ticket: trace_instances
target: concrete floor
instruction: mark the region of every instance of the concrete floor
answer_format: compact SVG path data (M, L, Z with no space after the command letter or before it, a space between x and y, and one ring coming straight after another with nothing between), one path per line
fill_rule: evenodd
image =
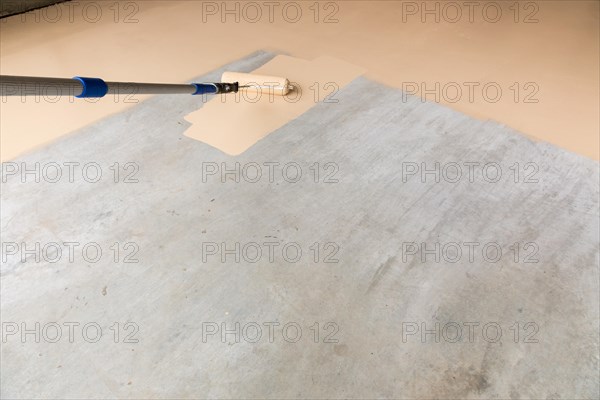
M184 137L186 115L200 106L192 96L157 96L123 113L117 114L14 161L17 167L79 161L72 183L64 176L58 183L21 181L20 175L8 176L2 187L2 333L1 398L450 398L553 399L598 398L599 163L548 144L534 142L497 123L478 120L360 77L338 93L336 105L321 103L255 145L240 157L230 157L204 144ZM225 68L250 71L274 56L261 51ZM96 162L104 174L95 184L81 177L81 164ZM234 175L209 175L215 165L232 169L237 161L245 173L237 183ZM40 242L40 262L31 253L20 261L22 247L33 248ZM432 170L440 162L440 176L412 174L415 168ZM79 243L70 261L64 242ZM265 163L279 162L271 181ZM255 180L256 163L262 166L263 176ZM120 163L117 184L111 166ZM221 69L199 79L219 78ZM94 263L96 247L102 248L102 258ZM463 175L457 182L455 163L460 165ZM80 252L83 246L93 247L85 258ZM254 262L257 243L264 253ZM61 257L50 242L62 244ZM54 322L63 328L57 340ZM298 165L303 177L294 182ZM38 344L34 323L40 323ZM267 246L275 248L271 262ZM68 325L74 326L71 344ZM114 242L120 250L116 262ZM90 169L85 178L95 180Z

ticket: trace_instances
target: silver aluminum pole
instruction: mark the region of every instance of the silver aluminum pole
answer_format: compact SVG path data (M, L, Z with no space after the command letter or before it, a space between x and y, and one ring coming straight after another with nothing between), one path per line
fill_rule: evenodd
M71 96L77 96L81 95L84 89L84 83L76 79L48 78L40 77L18 76L12 76L2 75L0 78L0 96L4 97L11 96L43 96L47 95L52 96L60 95ZM199 89L193 84L167 84L145 83L123 82L105 82L107 89L106 94L126 95L163 94L193 94ZM89 96L92 97L103 97L101 96Z
M230 83L202 83L180 84L169 84L122 82L106 82L98 78L75 77L71 79L0 75L0 96L4 98L10 96L73 96L81 98L101 98L108 94L123 95L174 94L187 94L196 95L226 93L237 93L240 87L238 82Z

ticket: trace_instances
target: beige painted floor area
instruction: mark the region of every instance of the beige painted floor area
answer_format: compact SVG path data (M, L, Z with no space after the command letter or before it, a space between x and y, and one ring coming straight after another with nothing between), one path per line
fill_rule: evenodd
M0 24L0 68L2 74L68 77L77 75L102 77L107 80L173 82L183 82L260 49L273 50L308 59L324 56L334 56L366 69L368 78L411 92L419 92L430 101L438 101L476 117L497 120L528 135L599 160L599 1L490 2L503 5L500 11L485 2L477 2L473 8L454 9L442 2L362 1L314 2L299 2L301 15L287 2L278 2L271 8L257 1L262 16L244 2L228 2L174 1L144 1L115 3L79 1L76 6L59 5L63 16L58 18L57 8L44 14L31 14L4 19ZM96 103L81 101L8 98L1 101L1 159L7 160L134 104L122 98L106 98ZM87 3L102 4L102 15L96 23L96 8Z

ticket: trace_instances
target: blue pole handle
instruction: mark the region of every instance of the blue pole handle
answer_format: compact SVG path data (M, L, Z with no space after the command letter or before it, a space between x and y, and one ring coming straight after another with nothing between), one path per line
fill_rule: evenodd
M192 85L196 87L196 92L191 95L215 94L218 93L219 89L217 85L208 83L210 84L200 83L202 84L193 83Z
M83 90L81 94L75 97L80 98L101 98L105 96L108 92L108 86L102 79L96 78L79 77L77 76L72 79L79 81L83 85Z
M81 77L77 76L72 79L79 81L83 88L82 93L76 96L78 98L102 98L108 93L109 89L108 84L103 80L98 78ZM234 83L195 83L189 84L196 90L191 95L200 95L237 92L239 86L237 82ZM140 84L136 84L142 89L144 94L159 93L163 94L168 93L182 93L182 86L188 86L186 85L154 84Z

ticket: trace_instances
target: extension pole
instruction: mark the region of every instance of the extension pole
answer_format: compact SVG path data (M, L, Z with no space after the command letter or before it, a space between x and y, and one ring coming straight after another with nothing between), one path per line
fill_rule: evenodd
M239 88L239 83L202 83L180 84L137 83L129 82L106 82L98 78L75 77L71 79L0 75L0 96L28 96L61 95L74 96L78 98L101 98L108 94L140 95L153 94L189 94L194 95L228 93L237 92Z

